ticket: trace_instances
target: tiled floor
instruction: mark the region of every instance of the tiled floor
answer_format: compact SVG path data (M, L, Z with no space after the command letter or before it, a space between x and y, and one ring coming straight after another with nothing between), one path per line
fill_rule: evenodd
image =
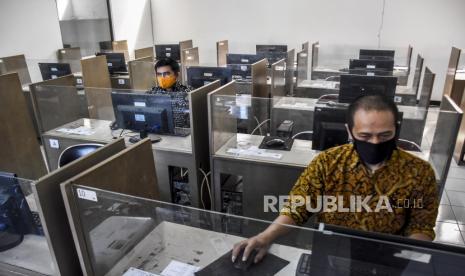
M465 246L465 166L459 167L454 160L452 162L449 171L448 177L444 191L441 200L435 229L436 235L436 242ZM438 108L430 108L425 129L423 141L421 147L424 152L429 152L434 135L438 112Z
M456 162L453 160L450 167L448 176L443 194L440 203L439 212L436 224L435 233L436 231L436 242L465 246L465 166L457 166ZM426 150L430 148L430 141L432 141L434 135L435 125L437 118L437 109L432 109L433 112L429 112L425 131L424 140L421 147Z

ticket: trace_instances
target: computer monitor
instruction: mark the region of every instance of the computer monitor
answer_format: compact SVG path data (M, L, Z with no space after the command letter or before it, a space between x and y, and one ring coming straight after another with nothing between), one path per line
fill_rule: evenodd
M393 100L394 100L397 82L397 78L390 76L369 76L346 74L342 74L340 77L340 82L339 103L350 103L359 97L365 95L370 95L381 94Z
M336 106L338 107L321 106L315 107L313 122L313 128L312 149L322 151L327 149L333 147L345 144L348 142L348 133L345 125L347 121L347 113L348 107Z
M367 59L386 60L394 60L395 52L394 50L384 50L364 49L360 49L359 55L359 59Z
M100 43L99 41L99 46L101 51L112 51L113 49L112 41L101 41Z
M159 45L155 45L155 47L156 59L169 58L179 62L181 58L180 48L179 44L161 44Z
M443 275L463 275L463 265L465 257L465 248L461 247L411 239L402 236L356 230L343 227L325 224L324 231L313 232L312 252L310 262L310 275L420 275L424 276ZM334 232L339 234L332 234L328 231Z
M72 74L70 64L66 63L39 63L39 66L42 77L44 81L46 80L55 79L64 76Z
M394 60L386 60L364 59L351 59L350 62L349 69L360 69L374 71L393 71L394 67Z
M231 70L231 75L233 80L251 80L251 65L249 64L228 64L227 67L228 68Z
M268 61L268 65L270 65L282 59L286 59L287 57L287 45L256 45L256 54L260 56L267 59Z
M219 80L221 81L221 85L224 85L230 82L232 78L232 72L231 68L217 67L208 67L192 66L187 68L187 78L188 84L194 88L198 88L203 86L214 81Z
M113 91L111 95L116 121L119 128L132 130L134 131L161 134L174 134L174 124L172 108L172 101L170 95L157 95L141 93L126 93Z
M227 54L227 64L243 64L245 65L250 64L248 65L253 64L263 59L263 56L251 54Z
M110 74L124 73L128 73L125 61L124 53L108 53L104 52L106 53L98 53L95 55L99 56L104 55L106 56L108 69Z
M375 76L393 76L393 72L391 71L376 70L358 69L349 69L348 72L350 74L356 75Z

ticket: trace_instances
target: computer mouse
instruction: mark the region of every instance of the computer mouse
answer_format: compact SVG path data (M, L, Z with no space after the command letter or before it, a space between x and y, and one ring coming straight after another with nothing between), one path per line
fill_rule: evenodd
M138 137L136 136L131 137L129 138L129 142L133 144L138 142L142 140Z
M243 261L242 259L244 251L244 249L243 248L237 257L235 262L234 263L234 268L244 271L248 270L253 264L256 256L258 252L257 250L253 250L249 255L246 261Z
M284 145L285 143L285 141L283 139L275 138L276 139L272 139L264 143L268 147L279 147Z

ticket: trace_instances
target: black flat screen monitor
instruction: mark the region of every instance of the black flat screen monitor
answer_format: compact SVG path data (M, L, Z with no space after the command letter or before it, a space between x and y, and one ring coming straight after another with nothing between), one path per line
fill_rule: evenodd
M420 275L424 276L443 275L463 275L463 264L465 260L465 248L461 247L411 239L403 236L361 231L332 225L325 225L324 232L315 232L313 237L312 252L310 263L310 275L393 275L397 276L406 275ZM327 231L335 232L339 234L331 234Z
M391 71L376 70L358 69L349 69L348 72L350 74L356 75L375 76L393 76L393 72Z
M253 64L263 59L263 56L254 54L227 54L227 64L242 64L247 65Z
M235 80L251 80L251 65L247 64L228 64L227 67L228 68L231 70L232 79Z
M365 49L360 49L359 56L360 59L368 59L387 60L394 60L395 52L394 50L385 50Z
M44 81L46 80L55 79L64 76L72 74L70 64L66 63L39 63L39 66L42 77Z
M96 55L98 56L105 55L107 60L107 65L109 72L111 75L116 74L120 72L123 73L128 73L125 61L124 53L110 53L104 52L106 53L97 53Z
M384 60L362 59L351 59L350 62L349 69L369 70L372 71L393 71L394 67L394 60Z
M198 88L203 86L214 81L219 80L221 81L221 85L224 85L228 83L232 80L232 72L231 68L217 67L207 67L194 66L190 67L187 67L187 76L188 84L194 88Z
M282 59L286 59L287 57L287 45L256 45L256 54L268 60L268 65L271 65L278 61Z
M171 97L168 95L156 95L141 93L112 92L111 96L117 124L119 128L127 129L135 131L145 131L149 133L162 134L175 134Z
M322 151L327 149L333 147L345 144L348 142L348 134L345 126L347 119L347 107L341 107L316 107L314 112L313 125L313 130L312 149Z
M169 58L179 62L181 58L180 48L179 44L161 44L159 45L155 45L155 47L156 59Z
M342 74L340 77L340 82L339 103L350 103L359 97L365 95L373 95L380 94L394 100L397 82L397 78L389 76L366 76L362 75Z

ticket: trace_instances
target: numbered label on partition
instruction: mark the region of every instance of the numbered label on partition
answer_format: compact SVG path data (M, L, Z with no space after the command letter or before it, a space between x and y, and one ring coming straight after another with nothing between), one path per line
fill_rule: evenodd
M51 79L57 79L59 77L56 75L51 75Z
M171 57L171 53L166 53L166 57Z
M397 103L401 103L402 101L402 97L398 96L395 96L394 98L394 102Z
M108 68L109 67L112 67L114 65L111 63L107 63Z
M247 71L248 67L245 65L244 65L240 67L241 69L241 71Z
M366 68L369 69L376 69L376 65L367 65Z
M96 202L98 201L97 196L95 191L92 191L84 189L78 188L77 191L78 198L87 200Z
M213 73L211 73L205 72L204 75L206 77L213 77Z
M124 85L125 84L125 80L123 79L118 79L118 83L121 85Z
M81 78L77 78L76 81L77 84L82 84L83 82Z
M244 63L249 63L249 60L247 59L241 59L241 62Z
M64 54L66 53L66 50L61 50L61 53Z
M134 106L139 107L146 107L146 103L144 102L134 102Z
M50 147L55 149L59 149L59 143L57 139L49 139L49 143Z
M51 68L52 73L53 72L57 72L59 70L56 68Z

